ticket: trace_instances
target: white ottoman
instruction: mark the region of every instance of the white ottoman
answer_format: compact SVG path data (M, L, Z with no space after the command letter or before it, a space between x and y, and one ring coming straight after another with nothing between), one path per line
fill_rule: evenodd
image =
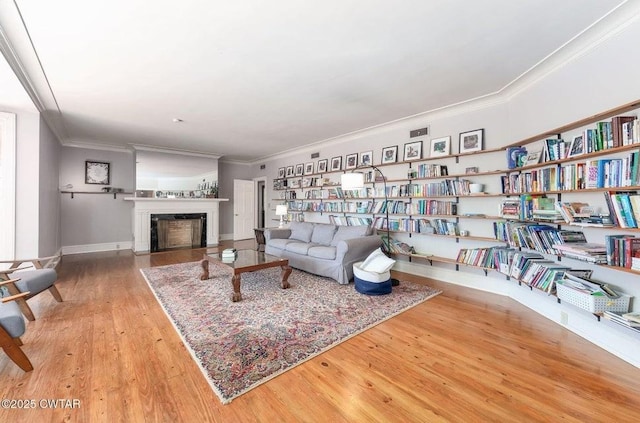
M361 266L363 262L358 262L353 264L354 282L356 291L363 294L370 295L384 295L392 292L392 286L390 274L388 270L384 272L380 273L363 270Z

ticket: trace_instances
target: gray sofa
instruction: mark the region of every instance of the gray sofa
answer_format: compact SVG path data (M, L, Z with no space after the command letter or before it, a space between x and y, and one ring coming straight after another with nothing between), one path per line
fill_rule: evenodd
M382 245L380 236L371 234L372 230L367 226L339 226L331 224L303 222L292 222L289 229L265 229L265 253L289 259L289 266L305 271L334 279L341 284L348 284L353 277L353 263L364 260L369 254Z

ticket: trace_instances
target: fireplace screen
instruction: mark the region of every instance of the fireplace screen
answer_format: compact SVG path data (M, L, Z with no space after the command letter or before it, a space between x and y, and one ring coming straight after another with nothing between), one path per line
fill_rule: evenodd
M189 214L151 214L151 252L155 252L181 248L195 248L206 247L206 213L193 213Z

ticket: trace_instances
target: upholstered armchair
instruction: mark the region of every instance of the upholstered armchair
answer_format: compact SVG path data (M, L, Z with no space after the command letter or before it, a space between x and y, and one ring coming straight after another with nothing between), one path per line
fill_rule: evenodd
M63 301L61 296L55 285L57 278L55 267L59 261L59 256L50 257L20 260L0 261L0 265L9 265L9 268L0 270L0 287L6 288L8 295L15 296L22 293L27 293L27 295L16 298L16 302L22 312L27 319L31 321L36 319L26 300L46 290L50 292L56 301L61 302Z
M18 305L15 301L29 295L29 291L16 295L2 298L0 302L0 346L12 361L17 364L20 368L26 372L33 370L33 366L20 347L23 346L19 336L24 335L26 329L24 317Z

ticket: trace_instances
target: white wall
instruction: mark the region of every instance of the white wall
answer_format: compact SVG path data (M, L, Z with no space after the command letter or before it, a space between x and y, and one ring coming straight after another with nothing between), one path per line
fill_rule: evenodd
M39 154L40 118L38 113L24 112L16 112L17 116L16 178L16 249L15 253L16 257L37 257L39 253L39 238L38 234L39 226L39 194L40 190L39 175L40 156Z
M607 38L600 39L589 51L582 50L570 61L516 84L500 95L417 117L337 139L264 161L266 169L255 174L268 176L268 188L276 176L279 168L310 161L311 152L320 152L320 160L348 154L374 150L374 164L379 164L383 147L398 145L400 161L404 144L415 139L409 139L409 130L430 125L431 137L452 136L452 152L458 152L458 133L481 128L485 129L485 149L500 147L615 107L640 98L637 69L640 64L640 56L629 53L640 37L640 24L635 22ZM462 267L462 271L455 271L453 265L419 263L398 259L397 269L510 296L559 324L563 317L567 318L566 327L635 365L640 367L637 351L640 346L640 336L626 329L604 322L598 322L593 315L565 304L558 304L554 298L522 287L495 272L484 275L482 271ZM458 244L455 239L397 234L393 236L413 246L420 252L455 258L460 248L488 247L498 244L465 240ZM478 156L461 157L458 165L453 158L431 163L445 164L457 173L463 172L466 167L477 166L483 171L506 168L506 155L501 152ZM608 282L628 294L640 299L640 287L637 275L592 266L596 279ZM459 214L477 212L496 215L499 197L461 199ZM460 219L461 227L478 236L492 236L491 221ZM486 183L488 193L500 192L499 175L471 177L474 182ZM383 167L388 179L405 177L407 166ZM601 229L585 229L588 239L599 243L606 232ZM280 201L280 192L270 190L270 212L272 219L275 203ZM306 213L304 218L309 221L328 221L326 214ZM423 137L423 151L429 151L429 137ZM588 264L570 262L574 268L590 268ZM635 301L633 309L640 310L640 301ZM601 194L587 201L600 201Z

